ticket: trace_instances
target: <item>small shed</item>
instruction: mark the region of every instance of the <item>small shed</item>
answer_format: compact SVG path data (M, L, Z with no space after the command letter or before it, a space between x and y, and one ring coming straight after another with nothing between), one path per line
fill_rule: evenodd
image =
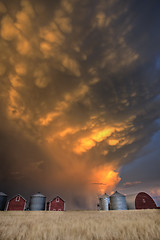
M65 211L65 201L60 197L58 196L48 202L47 203L47 210L50 211Z
M24 211L26 208L26 203L27 201L19 194L15 196L9 200L7 206L6 210L9 211Z

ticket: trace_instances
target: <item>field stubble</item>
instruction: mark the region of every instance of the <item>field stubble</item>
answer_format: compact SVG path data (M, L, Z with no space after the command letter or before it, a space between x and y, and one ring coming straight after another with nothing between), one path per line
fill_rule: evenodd
M160 240L160 210L132 210L130 211L110 211L106 212L100 211L77 211L55 212L32 212L28 211L24 212L0 212L0 240Z

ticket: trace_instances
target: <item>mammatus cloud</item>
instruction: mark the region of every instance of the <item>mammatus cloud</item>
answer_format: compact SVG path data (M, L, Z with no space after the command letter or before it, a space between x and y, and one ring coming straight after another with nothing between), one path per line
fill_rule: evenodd
M18 0L12 3L0 1L1 24L0 29L0 48L2 53L0 61L1 117L1 140L3 148L1 152L1 161L5 162L0 178L8 190L13 182L16 187L19 178L27 189L36 190L36 186L47 192L55 191L64 193L65 197L72 200L71 205L75 205L80 193L83 197L93 194L101 193L105 191L111 192L120 180L118 172L123 165L130 162L134 159L135 153L145 145L158 127L155 122L159 115L159 101L157 97L159 93L159 73L154 68L154 62L158 49L150 51L145 42L150 43L151 26L148 30L147 34L142 31L137 35L133 34L140 29L133 15L134 4L124 3L120 6L118 0L106 2L102 0L97 3L88 0L83 3L79 0L73 1L64 0L51 3L52 2ZM143 10L144 23L148 17L148 12ZM83 207L93 203L88 197ZM20 192L23 187L18 185Z

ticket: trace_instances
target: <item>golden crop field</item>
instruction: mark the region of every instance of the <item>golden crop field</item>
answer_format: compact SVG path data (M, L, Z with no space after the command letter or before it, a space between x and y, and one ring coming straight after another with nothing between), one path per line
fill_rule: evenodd
M31 211L20 212L16 211L12 212L0 212L0 240L70 240L160 240L160 210L132 210L128 211L110 211L106 212L102 211L77 211L55 212L29 212Z

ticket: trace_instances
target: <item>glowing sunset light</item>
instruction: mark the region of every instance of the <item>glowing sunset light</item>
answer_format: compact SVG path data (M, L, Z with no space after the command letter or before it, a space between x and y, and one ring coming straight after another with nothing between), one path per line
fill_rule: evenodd
M93 135L90 136L95 140L95 141L100 142L106 138L107 137L111 135L115 130L115 128L106 128L101 130L97 129L93 130Z
M104 194L106 192L110 193L110 192L118 183L121 179L117 172L111 169L113 168L108 166L103 166L105 167L98 168L94 170L93 171L93 178L92 178L94 183L96 183L98 190L99 194Z
M45 118L41 118L38 120L38 124L43 126L47 126L49 123L53 121L53 119L57 117L57 115L58 117L60 113L58 112L54 112L52 113L48 113L46 117Z
M109 145L113 146L118 144L119 142L119 140L113 139L109 139L108 142Z
M77 145L74 149L74 150L76 153L80 154L90 149L96 145L96 142L100 142L102 141L112 134L115 130L115 128L105 128L103 129L93 129L93 130L89 137L83 138L79 140Z

